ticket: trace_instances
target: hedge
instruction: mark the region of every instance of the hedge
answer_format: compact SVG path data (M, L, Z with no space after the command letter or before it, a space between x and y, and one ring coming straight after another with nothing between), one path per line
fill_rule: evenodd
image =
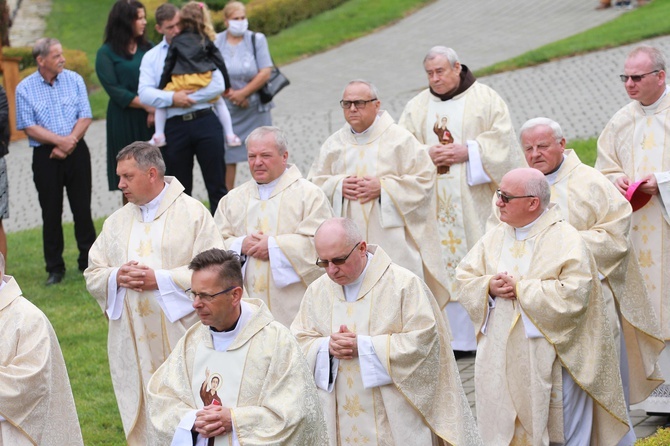
M347 0L250 0L247 5L247 14L250 29L268 35L273 35L302 21L336 7ZM221 10L228 0L210 0L205 2L210 6L212 19L214 27L217 32L222 32L225 28ZM147 15L147 38L157 44L163 37L155 31L155 11L149 11ZM179 6L187 2L176 0L171 2Z
M659 428L655 434L649 437L636 441L635 446L665 446L670 445L670 428Z
M90 65L86 53L82 51L78 50L63 48L63 54L66 60L65 64L65 68L76 72L80 74L89 88L93 85L92 78L94 70ZM2 49L3 57L16 57L20 58L19 64L20 76L20 80L35 72L37 68L36 63L32 55L32 47L5 47Z

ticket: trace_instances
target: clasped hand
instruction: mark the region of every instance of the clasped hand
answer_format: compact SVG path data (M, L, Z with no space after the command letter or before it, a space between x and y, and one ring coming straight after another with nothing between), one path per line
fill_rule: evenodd
M350 176L343 179L342 192L344 198L355 201L357 200L362 204L379 198L381 193L381 184L379 178L368 176L360 177Z
M439 144L430 147L429 154L435 166L450 166L468 161L469 156L467 145L451 143L444 145Z
M145 265L141 265L136 261L130 261L120 267L116 277L118 286L140 292L158 289L154 270Z
M197 412L193 428L197 432L204 438L212 438L227 433L232 433L232 419L230 409L216 404L210 404Z
M242 244L241 254L242 254L266 261L269 260L269 253L268 242L269 236L260 231L246 236Z
M332 333L330 337L329 349L329 353L334 357L341 360L348 360L358 357L357 338L356 334L348 330L347 325L341 325L340 329L338 333Z
M516 299L516 279L512 276L507 274L507 272L502 272L495 275L490 279L489 286L489 292L491 296L500 298L513 300Z

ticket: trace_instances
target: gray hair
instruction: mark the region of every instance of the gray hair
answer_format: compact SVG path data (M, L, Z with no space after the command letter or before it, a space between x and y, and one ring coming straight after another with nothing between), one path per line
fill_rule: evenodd
M542 209L546 209L550 203L551 195L551 190L547 180L544 175L540 176L534 176L528 179L525 185L525 190L524 194L527 195L534 196L539 198Z
M363 241L363 237L359 227L355 221L350 218L342 217L334 217L326 220L321 223L317 229L315 234L319 232L324 225L336 224L342 228L344 232L344 238L347 245L354 245L359 242Z
M50 52L52 46L60 44L60 41L54 38L43 37L39 39L33 44L32 53L33 57L37 62L37 58L40 57L44 58L48 56Z
M345 87L342 92L343 97L344 93L349 86L355 84L362 84L367 85L369 89L372 96L378 100L380 100L380 96L377 87L372 83L366 80L362 79L354 79L349 82Z
M652 65L652 70L666 70L666 64L664 56L662 52L658 49L654 47L646 45L642 45L635 48L629 53L628 58L635 56L641 53L645 54L651 59Z
M544 117L536 117L538 118L533 118L525 122L520 129L519 134L519 139L521 140L523 136L523 133L536 127L541 126L545 126L549 127L552 131L556 142L560 142L564 138L562 130L558 123L548 118Z
M248 146L251 142L259 140L265 137L266 135L270 134L274 135L275 145L280 155L282 155L287 151L288 147L288 142L286 135L284 131L278 127L272 126L262 126L256 128L249 134L245 140L245 145Z
M241 270L241 263L239 255L234 251L228 251L217 248L212 248L196 255L187 267L193 271L198 271L210 269L215 270L221 282L226 285L243 286L243 278Z
M455 63L459 62L458 56L456 52L451 48L443 46L433 46L428 52L425 57L423 61L424 64L429 60L435 59L437 57L443 57L447 59L452 69L455 65Z
M165 176L166 166L159 148L147 142L141 141L136 141L123 148L116 156L116 161L134 159L140 169L145 170L155 166L160 177Z

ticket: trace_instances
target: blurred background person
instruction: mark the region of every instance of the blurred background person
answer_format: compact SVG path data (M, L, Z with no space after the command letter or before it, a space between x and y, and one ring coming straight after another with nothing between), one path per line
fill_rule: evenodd
M226 31L218 34L215 43L222 54L230 77L231 87L225 94L224 98L231 115L233 127L236 133L243 142L255 128L262 126L272 126L270 110L275 106L272 102L262 104L257 91L263 87L270 77L273 65L265 35L261 33L254 33L248 30L245 5L239 1L228 2L223 11ZM226 147L225 155L226 171L226 184L228 191L234 187L237 163L247 162L247 153L246 144L236 147Z
M110 98L107 110L107 170L109 191L118 190L119 178L116 174L116 156L121 149L135 141L151 139L155 108L141 103L138 96L139 68L143 56L153 46L145 38L146 12L143 4L135 0L119 0L113 6L109 14L104 35L104 43L97 53L96 60L96 73L103 87ZM128 202L123 196L123 205Z

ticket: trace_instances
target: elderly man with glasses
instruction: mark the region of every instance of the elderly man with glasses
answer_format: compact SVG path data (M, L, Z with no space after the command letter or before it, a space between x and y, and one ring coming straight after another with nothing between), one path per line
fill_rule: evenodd
M232 249L245 259L243 267L244 285L250 297L262 300L271 311L276 320L287 326L293 321L307 286L324 272L312 262L315 255L313 240L315 231L322 222L333 215L329 202L321 189L304 179L296 166L288 163L288 143L284 132L276 127L263 126L254 130L246 139L251 180L234 189L222 198L215 215L215 222L228 249Z
M428 288L415 274L395 264L381 247L366 244L354 220L334 217L324 222L316 232L315 245L318 256L316 263L327 271L308 288L291 330L298 340L314 376L326 419L331 445L346 444L379 444L411 446L428 445L482 445L472 414L461 385L458 369L449 343L448 326Z
M174 177L165 177L165 165L159 148L144 142L134 142L117 154L117 174L120 178L119 187L129 203L108 217L99 236L89 253L89 266L84 273L88 290L96 299L109 320L108 353L112 380L128 445L149 445L145 392L151 374L157 369L189 327L197 321L191 301L184 290L190 287L191 272L186 268L194 255L211 247L223 247L223 242L210 213L203 204L187 195L181 183Z
M667 347L670 343L670 265L670 146L670 90L666 83L666 64L664 56L658 49L647 46L640 46L631 51L624 64L624 73L620 76L626 90L632 101L617 112L606 126L598 140L598 154L595 167L602 172L633 205L631 238L654 309L661 323L662 338L667 346L659 359L665 382L642 405L647 412L670 414L670 351Z
M441 307L446 305L449 295L444 285L448 279L441 256L435 218L435 171L427 152L411 134L396 124L388 113L380 109L379 95L375 86L365 80L353 80L345 87L340 103L347 124L326 140L307 178L321 187L332 204L335 215L353 219L371 242L383 247L394 262L408 269L425 280Z
M151 421L156 435L146 444L182 446L225 444L239 445L243 444L324 445L328 443L326 426L310 372L298 345L288 329L274 320L266 305L258 299L243 299L244 292L240 259L237 253L214 248L195 255L188 268L193 271L189 293L193 305L200 319L179 342L170 356L151 378L148 391Z
M497 199L501 222L482 237L457 267L458 299L468 312L477 330L478 338L475 377L477 422L485 445L527 444L616 445L629 429L615 343L594 259L580 233L564 219L558 207L550 204L551 188L541 171L525 167L511 171L502 178Z

